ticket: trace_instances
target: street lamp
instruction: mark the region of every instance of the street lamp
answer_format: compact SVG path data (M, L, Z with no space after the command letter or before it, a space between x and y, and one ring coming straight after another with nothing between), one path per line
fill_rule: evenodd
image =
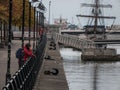
M38 41L38 33L39 25L38 20L39 22L39 16L38 18L39 11L37 11L37 15L36 22L36 47L37 49Z
M9 0L9 31L8 36L9 34L8 41L8 55L7 68L6 79L6 83L10 80L11 76L10 72L10 68L11 54L11 28L12 24L11 26L12 22L12 0Z
M48 23L50 26L50 11L51 1L49 1L49 16Z
M30 30L31 32L30 28L31 24L30 25L31 21L31 19L30 19L31 17L30 12L31 14L30 10L31 12L31 6L30 8L32 2L33 4L39 1L37 0L29 0L29 44L30 42ZM36 30L35 26L36 28L35 23L35 16L36 10L36 6L32 6L34 7L34 27L33 31L34 29L33 34L33 50L35 50L35 28Z
M41 2L39 3L39 5L37 6L37 12L39 12L39 19L37 21L38 24L37 24L37 32L38 32L38 26L40 26L40 30L42 29L42 31L44 26L43 24L44 23L44 14L43 14L46 10L45 6L43 5L43 3ZM41 31L39 31L39 35L41 35L42 33ZM38 42L38 34L35 35L37 36L37 42ZM38 15L37 15L38 18ZM42 37L40 36L40 37ZM37 14L38 14L38 13Z
M34 3L39 1L37 0L29 0L29 44L30 42L31 32L30 34L31 30L31 3ZM34 6L34 29L33 33L34 31L33 36L33 51L35 48L35 14L36 8Z
M42 4L42 0L40 1L39 0L28 0L34 4L33 8L34 7L34 29L33 29L34 31L33 31L33 50L35 50L35 40L36 38L35 38L35 31L38 31L36 29L38 29L38 11L37 11L37 8L44 11L45 9L44 5ZM37 18L35 18L36 17L36 11L37 11ZM36 32L36 37L37 37L37 32ZM37 42L36 43L37 44ZM34 3L35 3L35 4ZM42 7L41 7L42 6ZM37 20L36 19L37 19Z
M42 3L40 2L36 2L36 4L34 6L34 27L33 40L33 50L35 50L35 39L36 39L37 35L37 30L38 32L37 28L38 30L38 13L37 9L41 9L41 7ZM35 18L36 16L36 10L37 12L37 18ZM35 37L35 31L36 33L36 37ZM37 40L36 43L37 45ZM44 9L43 8L43 10L44 10Z
M35 20L36 22L35 17L36 7L34 7L34 25L33 38L33 50L35 50L35 28L36 30L35 25Z
M51 1L49 1L49 16L48 25L48 29L50 32L50 11ZM51 38L53 39L53 33ZM52 34L52 31L51 32Z
M34 4L34 25L33 38L33 50L35 50L35 41L36 37L35 36L35 31L37 34L36 29L36 23L37 25L36 21L36 17L35 19L36 15L36 7L38 6L38 2L35 6ZM39 1L39 3L40 3L40 2Z
M31 32L31 0L29 0L29 44L30 44Z
M23 6L22 10L23 8L22 13L22 49L24 46L24 32L25 20L24 22L25 18L25 0L23 0Z

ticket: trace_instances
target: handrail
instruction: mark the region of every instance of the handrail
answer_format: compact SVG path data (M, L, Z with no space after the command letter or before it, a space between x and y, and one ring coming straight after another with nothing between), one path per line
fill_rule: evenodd
M64 44L68 46L75 47L75 48L83 50L83 49L88 48L95 48L95 44L94 41L87 39L80 39L76 36L68 35L63 35L55 33L52 35L56 42L58 42Z

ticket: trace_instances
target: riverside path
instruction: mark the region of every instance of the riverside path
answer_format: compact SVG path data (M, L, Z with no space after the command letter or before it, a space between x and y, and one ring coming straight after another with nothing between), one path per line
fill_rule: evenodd
M48 35L46 47L44 58L43 63L38 75L37 80L36 79L35 85L33 90L69 90L65 74L63 66L63 61L60 55L58 44L57 44L51 39L49 35Z
M11 69L11 79L5 86L5 78L6 72L7 58L4 57L7 56L7 50L3 50L5 54L0 54L4 56L1 60L0 64L2 65L0 66L1 70L0 77L1 75L0 81L1 79L0 86L1 86L0 88L4 90L69 90L68 85L65 74L63 66L63 61L60 55L59 48L58 44L54 42L54 40L50 37L52 36L47 35L47 44L43 44L45 40L46 42L45 35L44 38L42 40L40 46L41 44L40 48L37 48L38 52L36 53L39 54L43 52L44 52L43 56L41 58L37 58L40 56L38 55L36 55L36 59L34 58L30 58L18 71L18 62L15 57L15 52L17 49L17 48L21 46L21 43L17 40L14 41L12 46ZM44 45L45 49L42 48ZM43 62L40 64L41 60ZM40 65L40 68L37 67ZM40 53L38 53L39 51Z

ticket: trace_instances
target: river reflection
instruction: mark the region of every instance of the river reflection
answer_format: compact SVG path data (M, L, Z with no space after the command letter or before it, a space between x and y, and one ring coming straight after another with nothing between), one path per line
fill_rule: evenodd
M64 67L69 87L69 90L120 90L120 62L108 62L110 63L104 62L89 62L83 63L81 60L81 53L80 51L76 51L71 48L60 48L60 52L62 57L63 57L64 61ZM119 48L118 49L118 51L116 52L120 52L120 50L119 46L115 45L114 47ZM114 46L109 45L109 47L113 47Z

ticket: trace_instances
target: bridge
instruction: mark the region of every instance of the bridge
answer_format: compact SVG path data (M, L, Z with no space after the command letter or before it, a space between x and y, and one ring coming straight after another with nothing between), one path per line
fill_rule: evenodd
M68 34L75 35L84 34L85 32L85 31L81 29L82 30L59 30L59 33L62 34Z
M98 40L100 39L96 40L84 39L85 38L82 39L77 36L68 34L57 34L57 33L53 35L57 43L58 42L68 46L72 46L72 47L80 49L85 48L95 48L95 45L99 45L98 44L100 45L109 44L120 44L120 39L110 39Z
M120 44L120 39L106 39L104 40L96 40L94 41L96 45L97 44Z
M84 61L91 61L91 60L95 61L93 60L97 61L95 60L100 61L98 60L107 61L105 60L110 61L108 60L118 61L120 60L120 56L118 55L117 54L115 49L113 48L107 48L107 44L120 44L120 40L119 39L117 40L112 39L98 40L82 39L78 38L80 37L64 34L65 35L58 34L54 34L53 37L54 38L56 42L61 43L67 46L72 46L70 47L76 48L82 50L81 60L82 59Z
M85 30L84 29L72 30L68 30L70 29L66 30L68 29L64 30L60 30L59 33L62 34L67 34L76 35L85 34ZM120 30L106 30L106 32L104 33L109 34L120 34Z
M91 40L84 39L80 39L76 36L69 35L67 34L68 35L54 34L53 37L54 38L56 42L64 44L64 45L73 47L78 49L91 48L95 48L95 45L93 41Z

